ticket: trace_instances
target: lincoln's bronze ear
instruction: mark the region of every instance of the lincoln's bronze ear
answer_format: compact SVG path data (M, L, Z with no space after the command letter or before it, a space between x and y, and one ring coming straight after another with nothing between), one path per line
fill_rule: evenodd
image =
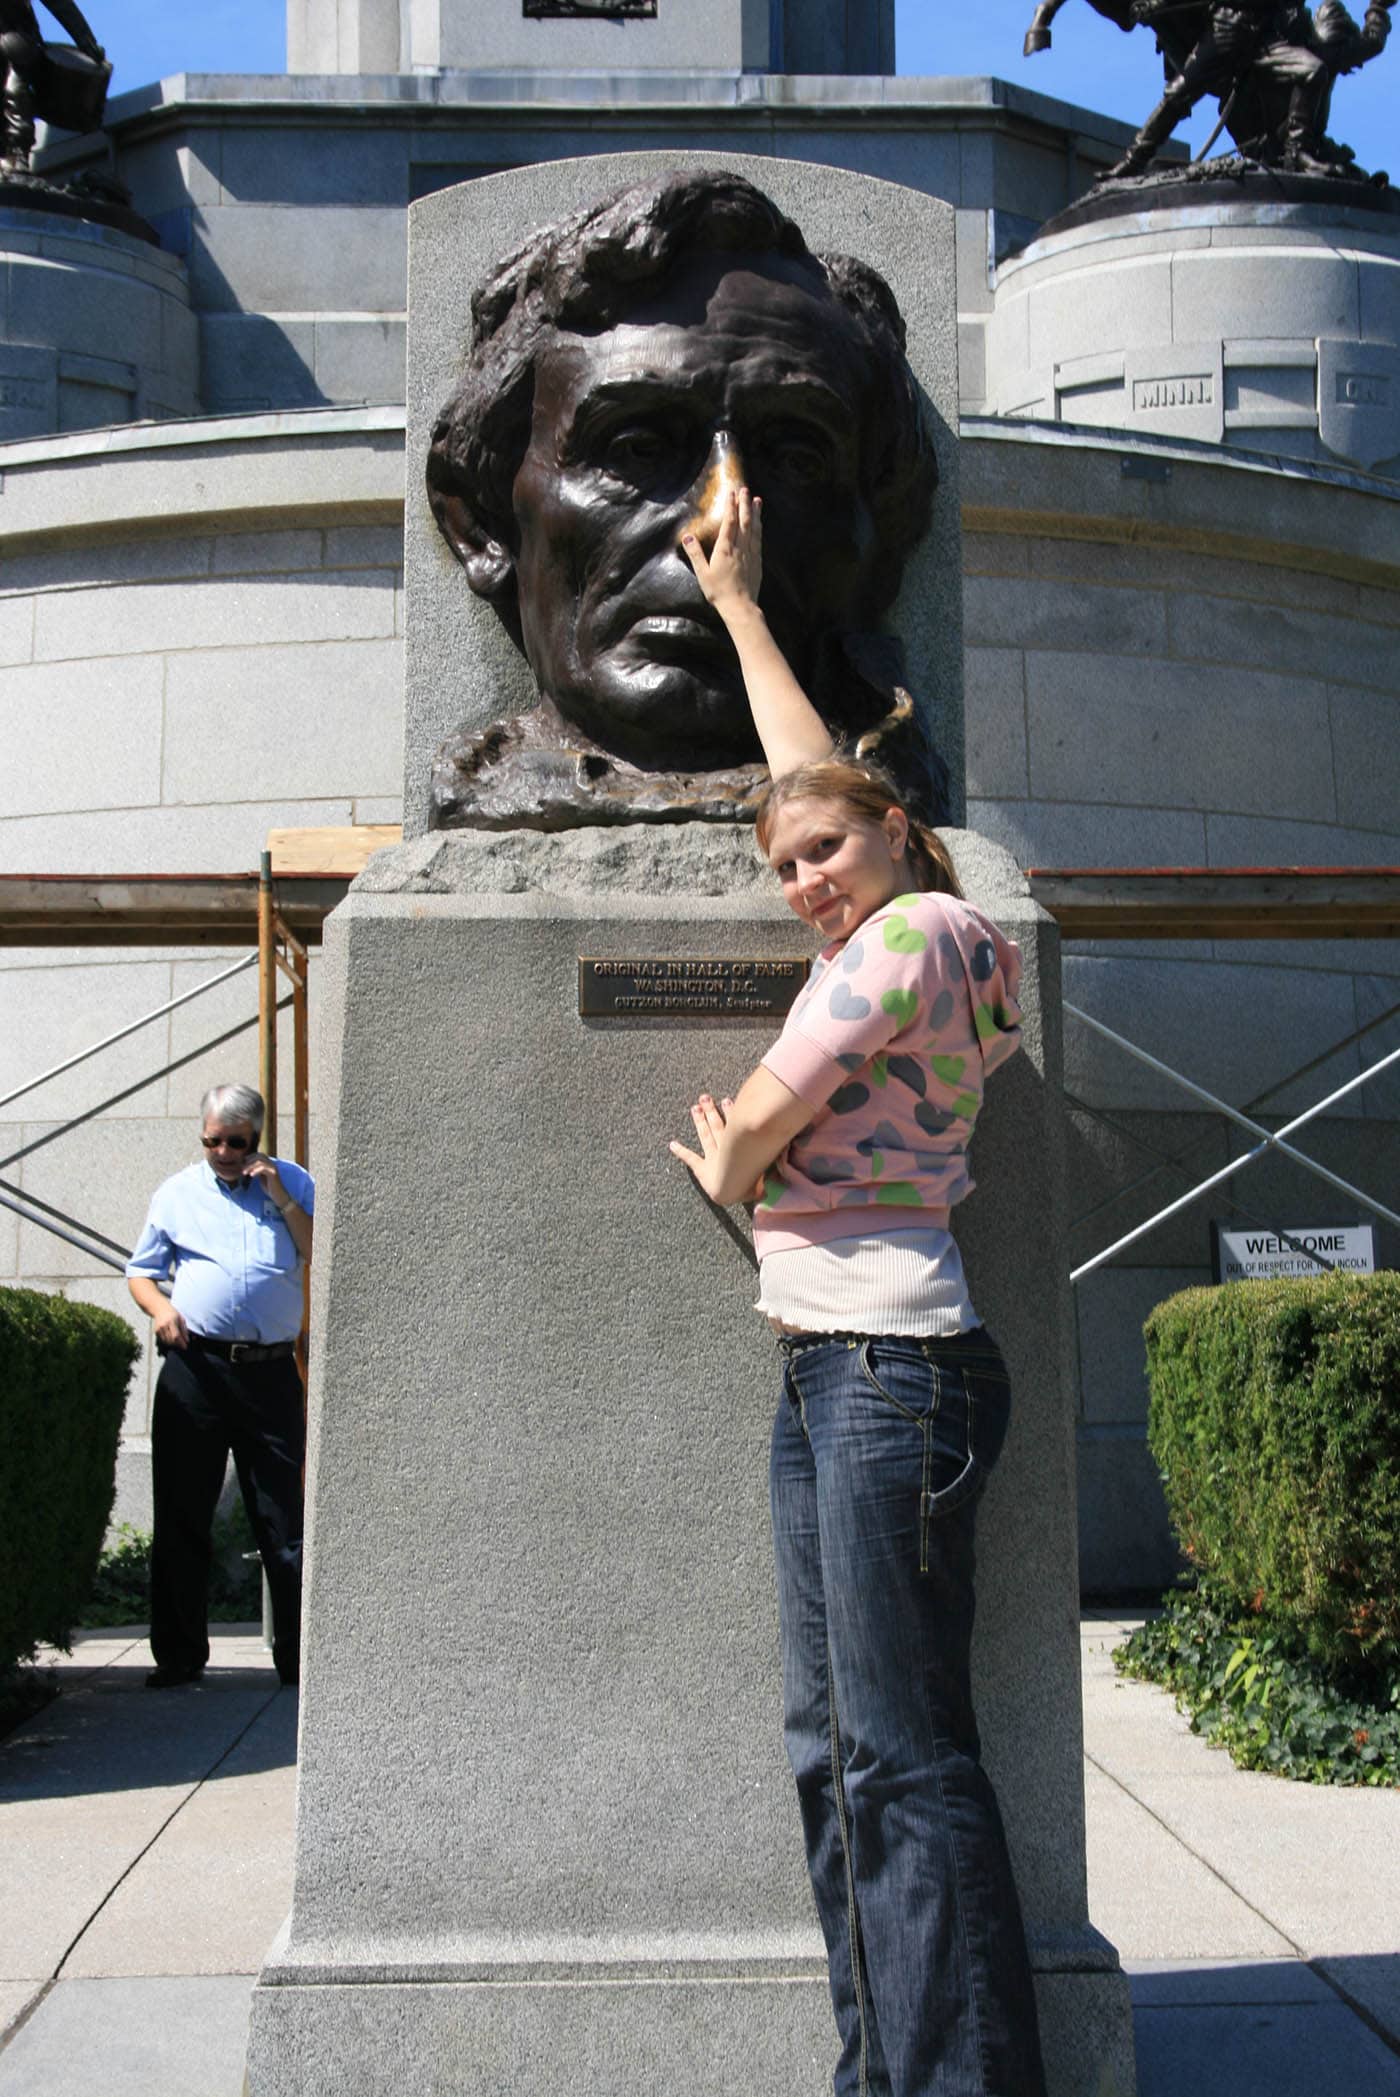
M515 556L508 547L488 533L463 495L429 484L429 503L439 530L463 570L474 593L491 604L519 646L521 641Z

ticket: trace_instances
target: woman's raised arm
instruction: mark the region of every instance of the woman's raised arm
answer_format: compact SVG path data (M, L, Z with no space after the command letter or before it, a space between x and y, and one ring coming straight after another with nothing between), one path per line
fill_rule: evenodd
M771 633L757 600L761 575L761 500L743 489L729 493L725 515L708 557L694 530L682 534L681 545L694 570L705 598L719 614L736 648L753 719L771 775L776 778L804 764L829 757L836 746L825 724L798 682Z

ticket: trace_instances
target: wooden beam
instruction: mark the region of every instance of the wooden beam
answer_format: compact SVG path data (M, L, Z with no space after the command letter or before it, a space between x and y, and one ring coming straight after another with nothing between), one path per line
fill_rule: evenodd
M1065 938L1095 940L1365 938L1400 937L1400 868L1129 869L1032 869L1027 877L1033 897L1055 917ZM16 875L0 876L0 945L255 945L257 936L257 875ZM286 874L276 877L277 913L303 943L318 943L324 918L344 896L354 868ZM357 831L389 832L393 826L355 826Z
M1104 869L1031 869L1027 877L1033 898L1056 918L1063 936L1070 939L1347 939L1400 937L1400 868L1178 868L1156 869Z
M253 946L257 940L257 875L15 875L0 876L0 945L53 946L139 946L186 945ZM277 882L279 913L303 942L320 942L322 920L345 895L349 878L293 877Z
M360 824L351 826L330 826L299 828L274 828L267 833L267 849L271 852L274 878L292 875L353 879L376 851L401 842L402 826Z

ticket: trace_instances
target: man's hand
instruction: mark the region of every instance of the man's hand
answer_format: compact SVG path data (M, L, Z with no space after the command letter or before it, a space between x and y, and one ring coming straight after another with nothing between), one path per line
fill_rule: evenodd
M279 1174L274 1160L261 1153L248 1153L244 1166L244 1177L256 1182L280 1213L299 1255L309 1263L312 1255L313 1235L313 1219L289 1193Z
M155 1339L162 1348L182 1351L187 1347L189 1335L185 1318L162 1293L154 1277L144 1274L128 1276L129 1293L137 1306L152 1319Z
M279 1211L284 1213L292 1199L280 1177L274 1160L260 1153L253 1152L248 1154L244 1164L244 1175L260 1184L265 1193Z
M163 1308L153 1316L154 1335L158 1343L167 1348L184 1351L188 1344L188 1328L182 1313L167 1300L162 1299Z

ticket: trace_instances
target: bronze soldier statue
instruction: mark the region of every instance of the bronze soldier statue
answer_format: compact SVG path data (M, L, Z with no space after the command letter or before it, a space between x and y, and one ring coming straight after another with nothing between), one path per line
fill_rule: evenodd
M1053 40L1051 26L1067 0L1040 0L1024 41L1024 56L1029 57L1050 48ZM1126 33L1137 25L1132 12L1131 0L1089 0L1095 10Z
M1334 80L1373 60L1385 48L1390 30L1390 9L1394 0L1369 0L1363 23L1358 26L1342 0L1323 0L1313 13L1312 42L1328 66L1328 79L1318 121L1319 135L1315 150L1336 169L1355 172L1352 148L1326 137Z
M109 73L103 49L74 0L45 0L46 7L90 65L76 96L42 34L31 0L0 0L0 61L3 65L3 143L0 147L0 175L25 175L29 170L37 117L70 128L97 128Z
M1123 159L1110 172L1110 180L1143 173L1163 143L1206 94L1218 95L1223 110L1251 74L1258 85L1284 88L1288 100L1277 138L1260 144L1280 148L1268 158L1301 172L1329 172L1308 148L1320 132L1319 117L1329 83L1328 66L1304 41L1310 22L1305 8L1269 0L1235 0L1235 4L1207 6L1203 30ZM1178 12L1173 0L1133 0L1134 19L1150 27Z
M1325 0L1315 13L1299 0L1230 0L1230 4L1210 4L1210 0L1090 0L1096 11L1125 31L1141 25L1154 29L1167 77L1166 90L1129 149L1104 179L1122 179L1142 174L1171 134L1207 93L1217 97L1222 115L1218 130L1228 130L1243 156L1260 164L1306 174L1354 173L1352 151L1329 140L1326 129L1334 79L1373 59L1386 44L1392 0L1369 0L1363 26L1356 23L1341 0ZM1065 0L1041 0L1025 39L1026 56L1050 47L1052 23Z

